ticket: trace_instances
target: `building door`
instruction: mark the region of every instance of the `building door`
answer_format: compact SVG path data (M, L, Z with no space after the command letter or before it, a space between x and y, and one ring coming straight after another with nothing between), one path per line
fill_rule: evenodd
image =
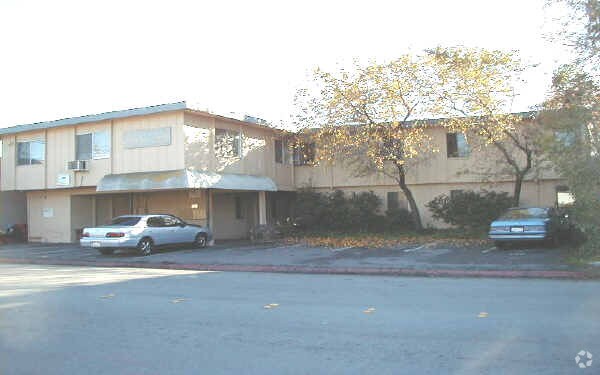
M112 216L115 217L123 215L131 214L130 205L131 207L130 196L128 195L119 195L113 197L112 202L112 206L113 210L112 212Z
M99 226L102 225L108 224L112 218L112 199L110 196L106 196L96 195L96 210L95 225Z

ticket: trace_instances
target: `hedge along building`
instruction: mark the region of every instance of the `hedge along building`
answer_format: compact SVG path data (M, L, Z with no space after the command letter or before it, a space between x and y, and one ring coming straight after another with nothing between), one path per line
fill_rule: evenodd
M81 228L106 223L113 217L124 214L171 213L187 221L212 227L216 239L245 237L250 228L288 214L285 210L288 193L294 190L293 168L284 150L283 132L254 121L242 121L188 108L185 102L175 103L32 124L0 129L2 152L0 186L3 195L19 193L25 196L29 240L45 242L73 242Z

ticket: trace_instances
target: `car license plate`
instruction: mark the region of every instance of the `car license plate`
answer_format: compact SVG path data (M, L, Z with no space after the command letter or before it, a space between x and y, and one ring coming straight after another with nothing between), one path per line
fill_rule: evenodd
M93 247L101 247L101 243L99 242L92 242L91 245Z
M511 227L511 232L519 232L519 233L524 231L524 228L522 227Z

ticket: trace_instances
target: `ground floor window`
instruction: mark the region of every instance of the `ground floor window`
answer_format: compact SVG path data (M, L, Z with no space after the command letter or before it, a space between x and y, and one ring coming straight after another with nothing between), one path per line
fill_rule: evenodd
M387 206L388 210L397 209L399 208L399 193L397 192L388 192L387 195Z

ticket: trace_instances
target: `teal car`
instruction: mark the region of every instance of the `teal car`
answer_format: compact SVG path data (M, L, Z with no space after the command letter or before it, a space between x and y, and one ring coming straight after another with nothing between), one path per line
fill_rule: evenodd
M491 223L488 235L489 239L493 241L497 247L501 248L512 242L531 241L545 242L554 246L559 244L559 241L570 233L572 227L568 220L568 215L552 207L518 207L508 209L501 217Z

